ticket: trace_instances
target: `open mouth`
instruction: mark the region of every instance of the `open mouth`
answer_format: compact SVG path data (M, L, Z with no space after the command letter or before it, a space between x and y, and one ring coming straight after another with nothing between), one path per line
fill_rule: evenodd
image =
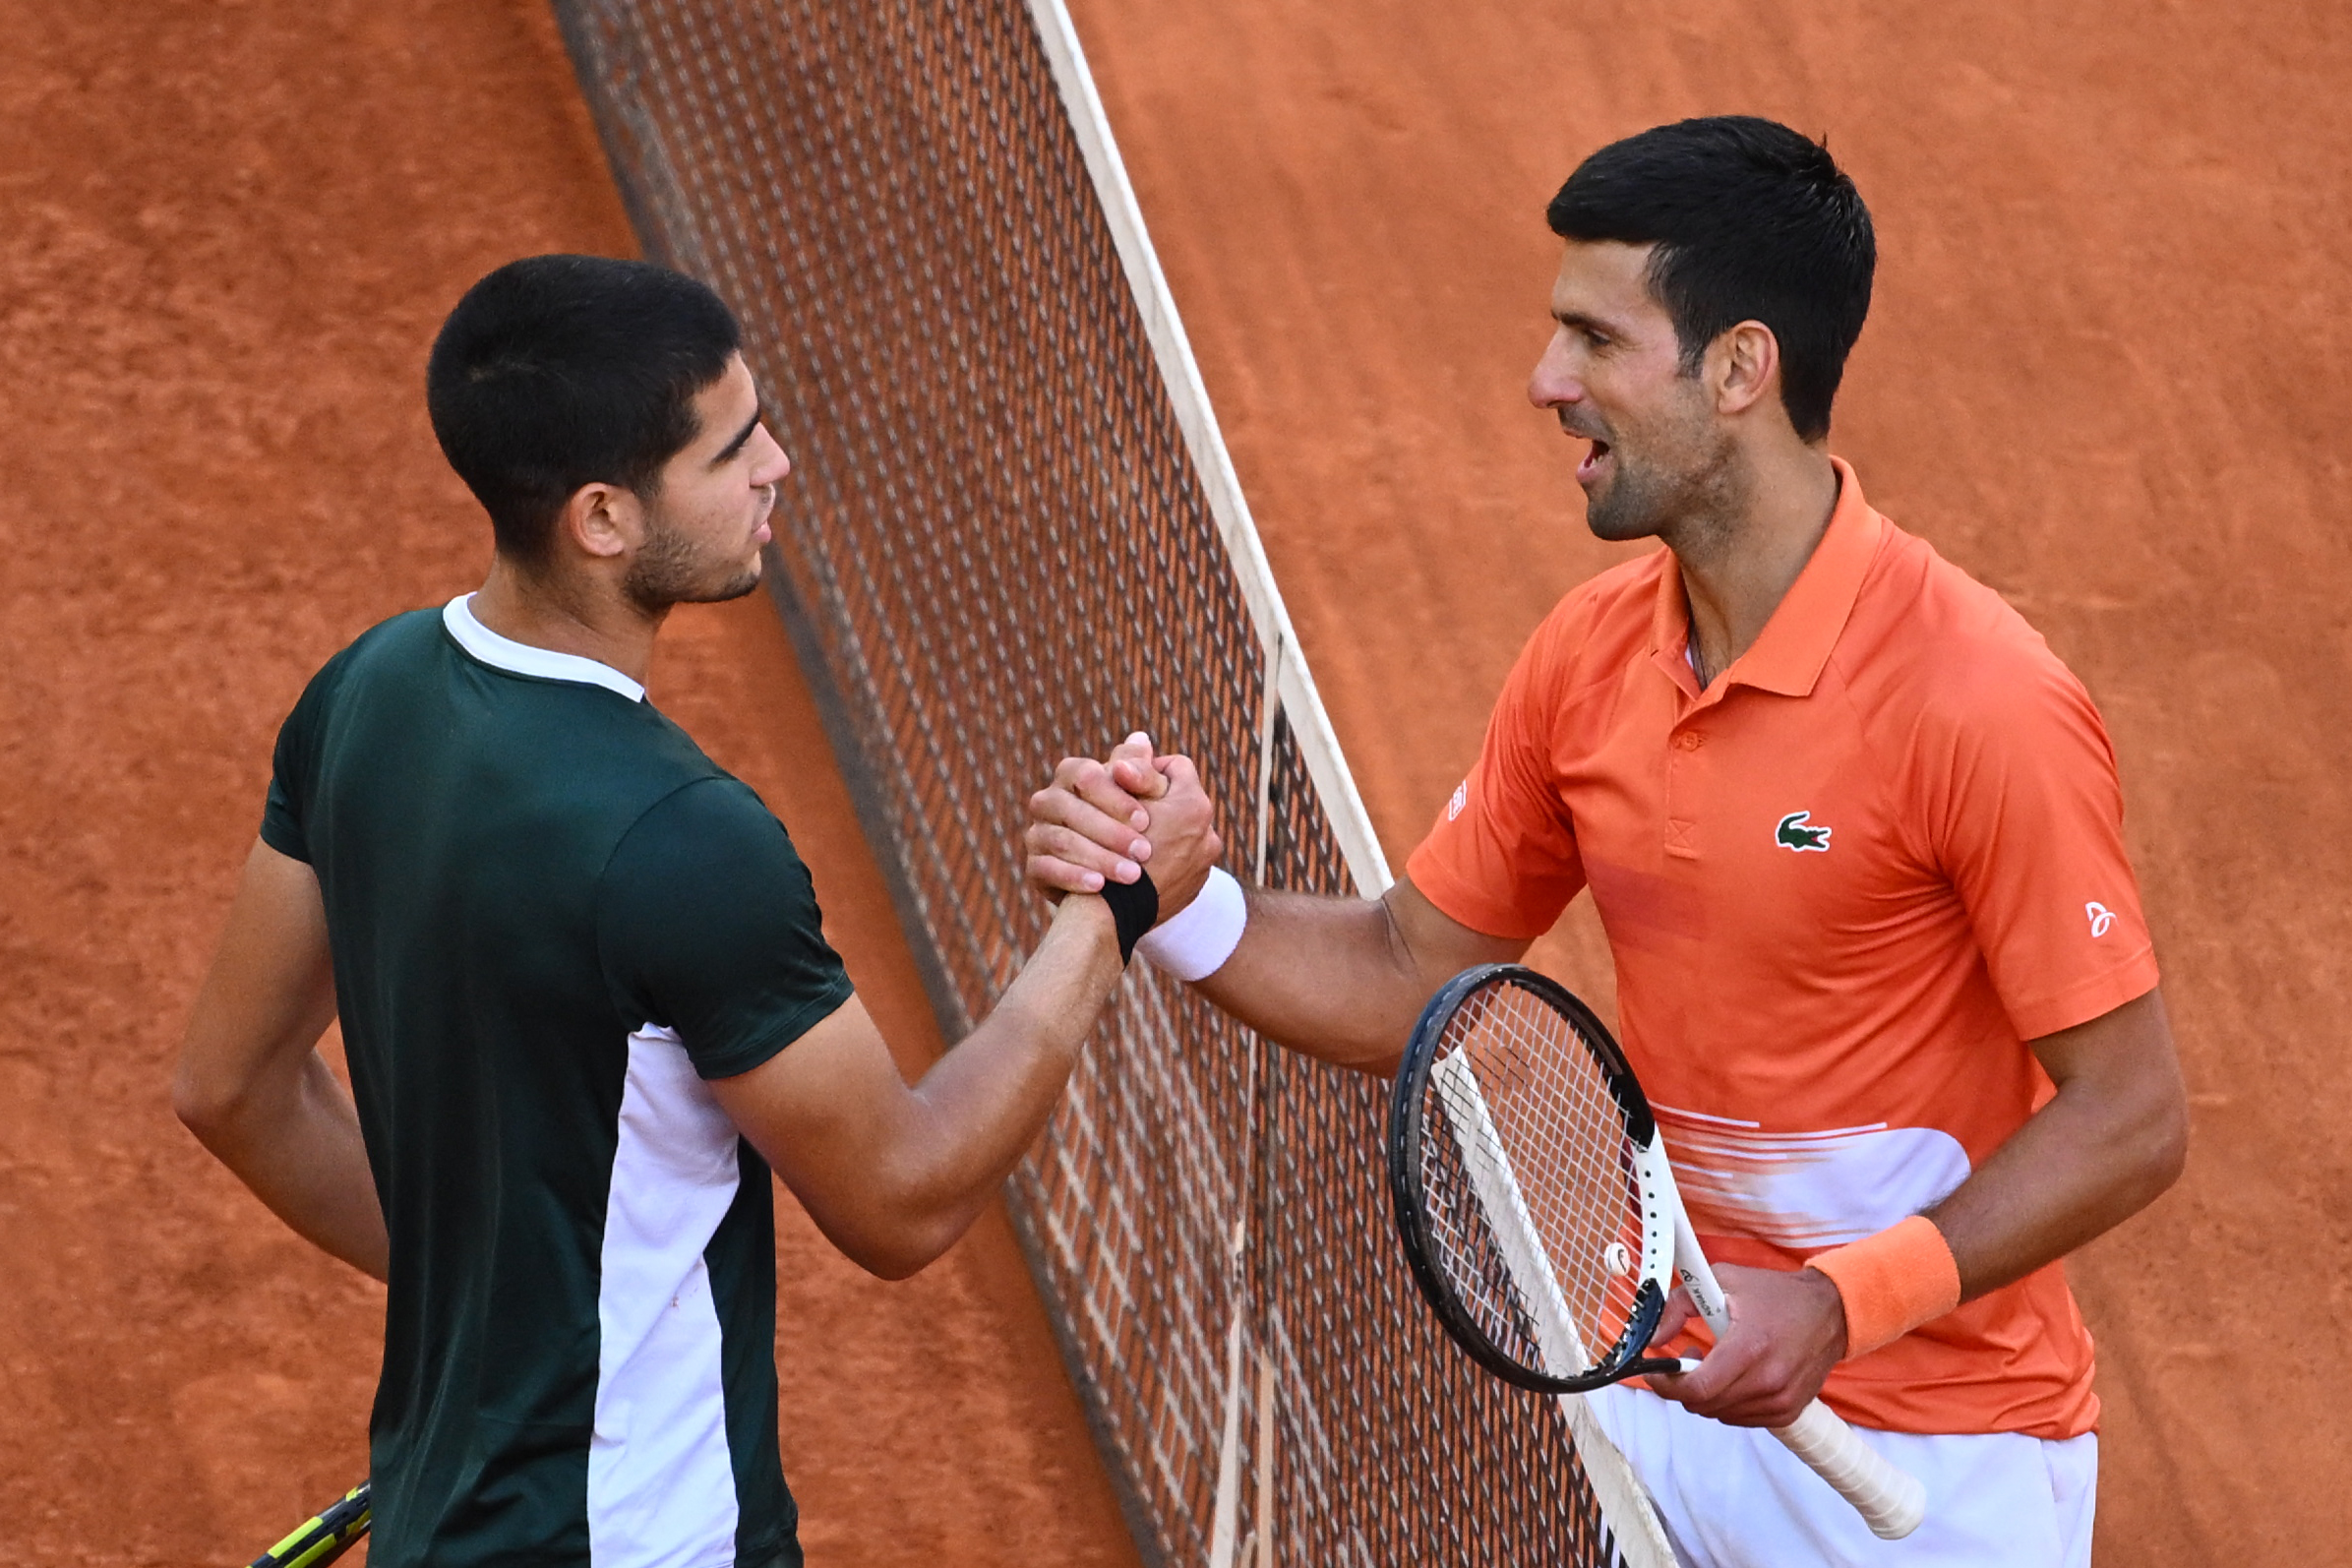
M1589 483L1598 476L1611 452L1609 443L1597 438L1591 438L1591 449L1578 465L1575 475L1580 483Z

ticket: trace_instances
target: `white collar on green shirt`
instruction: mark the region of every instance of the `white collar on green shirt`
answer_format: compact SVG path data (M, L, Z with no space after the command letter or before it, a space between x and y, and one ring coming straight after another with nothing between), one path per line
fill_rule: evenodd
M442 611L446 629L464 651L482 663L516 674L542 679L596 685L617 693L633 701L642 701L645 691L640 684L608 665L587 658L515 641L487 629L472 615L469 592L450 600Z

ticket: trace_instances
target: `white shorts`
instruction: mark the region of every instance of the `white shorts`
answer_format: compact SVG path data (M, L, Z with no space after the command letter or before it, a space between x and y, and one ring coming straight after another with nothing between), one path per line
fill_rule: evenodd
M2097 1464L2095 1433L2058 1442L2015 1433L1924 1435L1856 1428L1865 1442L1920 1479L1928 1495L1925 1521L1901 1541L1878 1540L1848 1505L1765 1429L1724 1425L1647 1391L1613 1386L1587 1397L1595 1417L1645 1484L1684 1568L1788 1568L1799 1563L1905 1568L2086 1568L2090 1562Z

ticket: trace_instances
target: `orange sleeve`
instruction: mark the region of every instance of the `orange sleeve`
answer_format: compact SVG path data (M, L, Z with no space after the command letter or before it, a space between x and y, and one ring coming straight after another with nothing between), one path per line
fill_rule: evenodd
M1531 939L1546 932L1586 882L1572 824L1553 775L1552 755L1557 732L1563 613L1555 611L1524 648L1495 704L1477 763L1440 812L1437 821L1408 862L1407 874L1417 888L1450 918L1480 933L1504 938Z
M2159 977L2122 829L2122 796L2112 749L2099 716L2085 690L2037 638L2032 647L1994 650L1923 728L1924 782L1935 856L1963 900L1995 989L2020 1037L2030 1040L2089 1021L2154 989Z

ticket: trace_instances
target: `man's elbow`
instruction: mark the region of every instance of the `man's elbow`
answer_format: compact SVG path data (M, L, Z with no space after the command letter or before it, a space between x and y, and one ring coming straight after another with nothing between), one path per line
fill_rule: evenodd
M179 1121L209 1148L234 1125L243 1102L239 1086L200 1073L183 1064L173 1080L172 1107Z
M2110 1136L2108 1159L2115 1178L2110 1189L2116 1199L2109 1224L2115 1224L2144 1209L2175 1184L2185 1171L2190 1139L2189 1118L2185 1093L2176 1080L2167 1091L2144 1099L2136 1114Z
M2174 1185L2185 1172L2190 1144L2190 1124L2185 1093L2176 1092L2167 1098L2152 1118L2145 1138L2141 1166L2144 1183L2142 1204L2150 1202Z
M951 1221L944 1217L909 1217L875 1227L855 1237L835 1237L835 1244L851 1261L870 1274L886 1281L900 1282L917 1274L943 1255L969 1228L969 1219Z
M803 1204L830 1243L859 1268L878 1278L897 1282L918 1273L942 1255L966 1233L981 1207L979 1201L941 1203L930 1195L890 1191L885 1181L869 1181L850 1204L826 1203L819 1194L801 1193Z

